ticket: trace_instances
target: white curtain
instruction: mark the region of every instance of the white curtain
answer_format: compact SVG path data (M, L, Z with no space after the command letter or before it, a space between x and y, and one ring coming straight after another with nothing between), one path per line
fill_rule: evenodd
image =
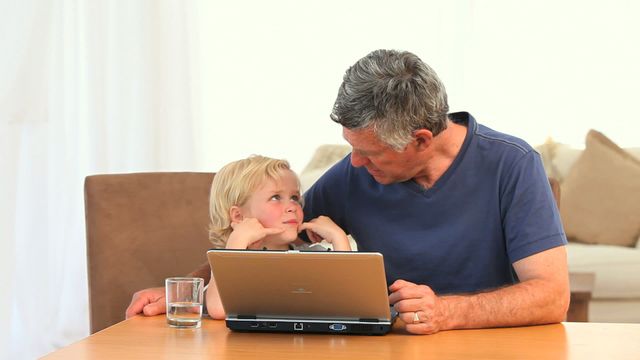
M0 39L2 46L0 61L0 234L0 267L2 278L0 300L0 358L32 359L88 335L88 318L83 193L84 176L97 173L193 170L198 162L198 124L199 94L197 54L192 43L198 39L194 10L188 2L150 0L146 1L72 0L42 1L3 1L0 16Z

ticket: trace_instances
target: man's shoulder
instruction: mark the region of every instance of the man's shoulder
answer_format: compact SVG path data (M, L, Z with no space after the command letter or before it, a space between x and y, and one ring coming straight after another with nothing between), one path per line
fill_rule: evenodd
M372 177L368 175L366 168L362 167L353 167L351 163L351 154L347 154L344 158L338 161L321 175L317 182L326 183L331 183L338 186L337 182L343 185L346 183L362 182L374 181Z
M469 113L465 112L455 113L450 115L455 122L464 123L472 134L474 142L481 148L488 149L499 152L512 152L520 155L534 151L531 145L519 137L495 130L476 121L474 117Z
M327 169L322 171L320 175L315 174L313 181L309 181L304 174L301 180L312 185L305 186L303 182L303 187L305 187L305 200L317 196L325 197L322 194L329 192L333 195L337 193L339 194L347 191L346 182L350 181L354 168L351 167L350 160L350 153L347 156L333 164Z
M487 126L480 123L468 112L457 112L449 114L449 118L455 123L463 125L467 127L472 136L474 141L480 146L484 148L488 147L497 150L501 149L506 150L517 151L521 153L531 152L533 149L527 142L520 138L503 132L497 131Z
M479 142L484 143L484 145L507 151L515 151L524 154L533 151L532 146L522 139L518 137L494 130L482 124L478 124L475 130L475 134Z

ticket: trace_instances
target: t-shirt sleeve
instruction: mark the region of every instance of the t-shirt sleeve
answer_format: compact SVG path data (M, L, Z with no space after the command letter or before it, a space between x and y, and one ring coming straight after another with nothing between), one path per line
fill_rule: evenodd
M566 245L567 241L562 225L558 209L539 155L536 151L530 150L516 161L501 185L501 199L500 208L506 242L507 252L511 263L543 251L559 246Z

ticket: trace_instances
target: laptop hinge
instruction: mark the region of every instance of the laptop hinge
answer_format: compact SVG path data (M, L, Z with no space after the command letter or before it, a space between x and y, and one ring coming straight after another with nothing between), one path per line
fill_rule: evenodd
M255 320L256 318L256 316L254 315L237 315L237 319L251 319Z
M379 319L365 318L360 318L359 321L362 322L367 322L378 323L379 321Z

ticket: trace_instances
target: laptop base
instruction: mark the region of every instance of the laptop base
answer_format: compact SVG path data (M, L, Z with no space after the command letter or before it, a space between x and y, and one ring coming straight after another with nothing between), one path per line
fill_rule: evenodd
M229 329L236 331L259 332L275 332L298 333L322 333L345 334L372 335L383 335L389 332L392 328L391 324L385 323L363 323L341 322L337 321L333 322L308 320L300 321L260 320L245 320L227 319L226 324Z

